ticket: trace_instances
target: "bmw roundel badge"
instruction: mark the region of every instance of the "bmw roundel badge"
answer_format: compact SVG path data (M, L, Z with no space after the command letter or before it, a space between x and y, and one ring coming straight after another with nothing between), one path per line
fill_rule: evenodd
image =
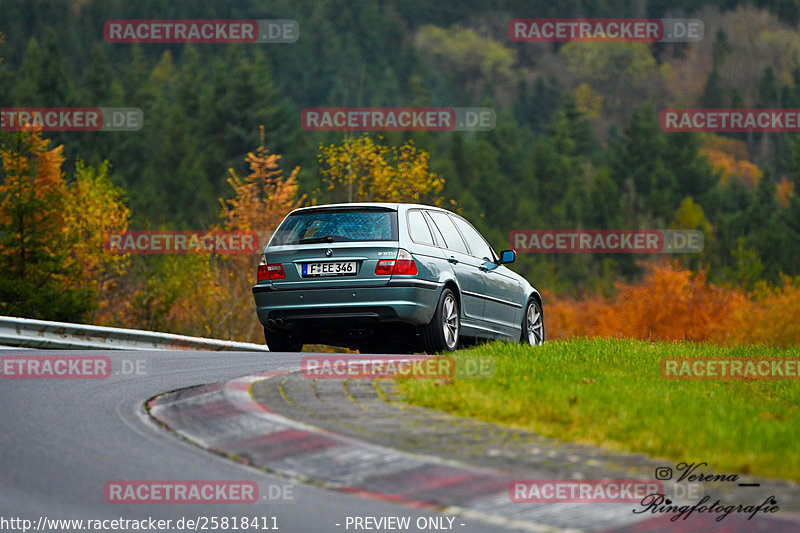
M325 251L325 255L328 257L332 256L333 251L330 248Z

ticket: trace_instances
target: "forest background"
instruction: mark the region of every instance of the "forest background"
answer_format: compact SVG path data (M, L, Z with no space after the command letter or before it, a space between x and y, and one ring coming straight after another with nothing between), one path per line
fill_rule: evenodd
M706 241L703 253L670 256L621 254L520 254L513 268L543 291L549 338L587 335L786 345L800 343L800 141L795 133L712 134L663 132L657 114L667 107L727 107L800 108L800 6L788 0L740 1L537 2L505 0L442 2L384 0L177 2L166 0L0 0L0 106L5 107L138 107L143 111L144 127L130 132L0 132L0 314L118 326L263 342L249 290L255 280L257 256L185 255L114 255L102 249L109 231L207 229L256 230L264 241L287 212L295 206L348 200L350 191L335 155L345 153L365 158L357 200L410 199L454 208L475 224L497 250L509 248L508 234L516 228L674 228L702 230ZM515 43L507 36L510 19L531 17L698 18L704 22L704 40L694 43ZM292 44L111 44L103 39L103 24L110 19L296 19L301 38ZM496 112L497 126L488 132L308 132L299 124L302 108L343 107L492 107Z

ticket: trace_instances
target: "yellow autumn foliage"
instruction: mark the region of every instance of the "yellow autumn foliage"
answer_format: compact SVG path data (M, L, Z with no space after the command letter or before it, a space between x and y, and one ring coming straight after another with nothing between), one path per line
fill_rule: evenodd
M417 149L411 139L399 147L379 144L366 134L358 137L348 138L338 145L320 146L318 157L322 174L329 187L341 196L343 201L354 202L400 202L441 204L443 198L438 195L442 192L445 179L429 171L429 154L425 150Z

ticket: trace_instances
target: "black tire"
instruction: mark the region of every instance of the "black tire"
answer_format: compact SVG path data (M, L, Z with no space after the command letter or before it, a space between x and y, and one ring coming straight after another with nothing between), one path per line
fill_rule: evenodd
M542 345L545 340L545 332L542 307L536 299L533 298L528 301L524 311L522 321L521 342L533 346Z
M265 326L264 329L265 340L270 351L281 352L298 352L302 351L303 345L302 338L296 333L270 329Z
M422 328L423 349L429 354L433 354L445 351L454 351L458 346L460 334L460 310L457 298L449 288L445 288L441 295L431 322Z

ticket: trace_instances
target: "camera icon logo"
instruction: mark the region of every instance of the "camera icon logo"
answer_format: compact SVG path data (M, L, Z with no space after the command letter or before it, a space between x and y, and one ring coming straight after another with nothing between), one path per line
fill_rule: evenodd
M655 479L663 481L671 479L673 474L672 468L668 467L657 467L655 470Z

